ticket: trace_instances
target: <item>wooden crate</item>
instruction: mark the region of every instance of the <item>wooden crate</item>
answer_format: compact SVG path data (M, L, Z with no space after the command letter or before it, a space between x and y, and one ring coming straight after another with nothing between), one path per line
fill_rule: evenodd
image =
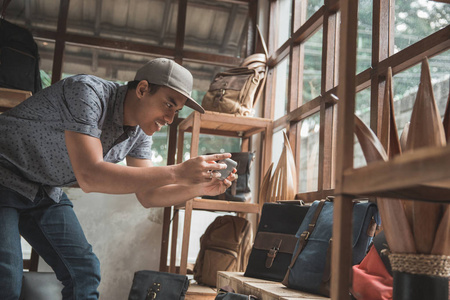
M217 287L229 286L235 290L238 293L249 295L253 295L257 297L261 300L285 300L300 299L307 300L330 299L330 298L303 292L287 288L281 283L277 282L252 278L243 276L243 272L225 272L219 271L217 278Z

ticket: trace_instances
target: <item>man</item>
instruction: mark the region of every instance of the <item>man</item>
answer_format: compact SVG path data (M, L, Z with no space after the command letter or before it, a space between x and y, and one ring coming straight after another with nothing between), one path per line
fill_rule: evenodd
M189 71L171 60L160 58L149 62L137 71L135 79L124 86L89 75L79 75L67 78L36 94L0 117L0 300L18 299L22 280L22 257L20 239L21 234L52 268L63 285L63 299L98 299L98 287L100 280L99 262L86 239L72 208L72 204L60 187L78 185L86 192L99 192L113 194L135 193L140 203L145 207L175 205L199 195L216 195L224 192L235 177L232 173L224 182L217 179L220 175L216 170L227 168L225 164L218 164L213 161L231 157L229 153L196 157L174 166L153 167L151 163L151 136L163 126L172 123L175 114L185 105L203 113L204 109L191 98L193 79ZM127 166L115 164L126 158Z

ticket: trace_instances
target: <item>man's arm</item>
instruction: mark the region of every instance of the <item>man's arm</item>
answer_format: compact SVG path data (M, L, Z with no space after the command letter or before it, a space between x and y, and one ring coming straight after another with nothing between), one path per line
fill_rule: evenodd
M127 158L130 167L106 162L103 159L102 145L99 139L81 133L66 131L65 135L67 148L73 169L79 185L86 192L99 192L113 194L135 193L142 204L146 207L150 206L166 206L174 204L168 201L180 203L190 198L201 195L204 191L209 193L220 192L227 184L222 182L216 182L214 186L209 186L214 180L210 180L208 170L224 169L225 165L208 162L230 157L230 154L219 154L212 156L201 156L177 165L160 167L151 167L151 161ZM157 200L162 196L166 198L160 205ZM167 198L170 193L170 200Z

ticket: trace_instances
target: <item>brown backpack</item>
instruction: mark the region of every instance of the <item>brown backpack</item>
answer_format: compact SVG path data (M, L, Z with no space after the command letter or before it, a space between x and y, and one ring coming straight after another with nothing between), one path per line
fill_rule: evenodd
M226 70L217 74L211 84L201 103L205 110L247 116L253 116L254 113L253 108L256 102L261 95L265 84L267 70L266 61L267 59L265 54L258 53L249 56L243 62L240 67Z
M217 217L208 227L200 239L200 250L193 271L195 280L200 284L216 287L217 271L224 271L241 272L245 270L252 247L253 235L250 222L246 218L228 215Z

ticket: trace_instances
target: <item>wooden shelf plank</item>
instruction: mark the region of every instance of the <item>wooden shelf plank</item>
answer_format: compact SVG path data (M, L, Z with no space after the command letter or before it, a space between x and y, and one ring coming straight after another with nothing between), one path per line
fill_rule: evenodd
M259 213L259 205L254 203L229 201L217 200L209 199L195 198L193 199L192 208L195 210L221 211L226 212L231 212L252 213ZM185 209L184 205L174 207L177 209Z
M330 299L330 298L287 288L279 282L277 282L248 277L243 276L243 272L227 272L219 271L217 277L217 287L229 286L239 293L247 295L254 295L260 299L271 300L276 300L301 299L305 300Z
M29 91L25 91L12 89L4 88L0 88L0 111L4 111L8 109L12 108L16 106L32 95L33 94Z
M346 170L344 173L342 194L353 195L371 195L429 201L437 201L450 202L450 145L445 147L424 148L411 152L405 153L386 162L376 162L358 169Z
M220 132L225 132L228 136L232 132L238 132L241 136L250 131L254 134L262 131L273 122L269 119L239 116L228 114L207 111L205 114L200 114L201 124L201 129L205 132L213 130L216 135L220 135ZM179 129L183 131L191 132L192 130L194 115L200 113L194 112L179 124Z

